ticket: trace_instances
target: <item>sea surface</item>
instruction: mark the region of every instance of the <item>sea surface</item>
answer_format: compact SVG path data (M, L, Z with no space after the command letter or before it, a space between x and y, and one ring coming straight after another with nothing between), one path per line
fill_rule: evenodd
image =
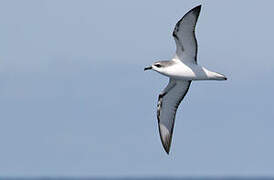
M133 177L117 177L113 178L109 177L103 178L105 177L88 177L84 178L70 177L11 177L0 177L0 180L274 180L274 177L229 177L223 176L225 177L137 177L139 178Z

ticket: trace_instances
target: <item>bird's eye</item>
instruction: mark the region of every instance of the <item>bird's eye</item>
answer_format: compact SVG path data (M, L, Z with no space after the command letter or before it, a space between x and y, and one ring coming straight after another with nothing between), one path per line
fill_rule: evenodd
M162 66L159 64L155 64L156 67L160 68Z

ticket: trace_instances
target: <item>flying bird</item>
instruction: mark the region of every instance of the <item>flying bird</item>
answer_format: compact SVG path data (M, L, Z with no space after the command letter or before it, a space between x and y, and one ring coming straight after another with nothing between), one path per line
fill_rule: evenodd
M191 83L194 80L227 80L227 78L223 75L209 70L204 67L197 64L197 51L198 47L197 42L195 35L195 28L201 9L201 4L187 12L177 23L174 29L172 34L176 44L176 53L172 60L168 61L158 61L154 63L150 66L145 68L144 70L153 70L165 76L169 77L169 83L158 97L157 112L158 125L160 136L161 141L164 148L167 154L169 154L171 144L175 118L177 109L180 103L183 99L188 91Z

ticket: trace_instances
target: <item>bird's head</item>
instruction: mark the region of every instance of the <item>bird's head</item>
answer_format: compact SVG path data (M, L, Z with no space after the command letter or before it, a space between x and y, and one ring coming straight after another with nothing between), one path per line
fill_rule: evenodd
M149 70L153 70L157 72L165 74L166 68L172 65L174 63L171 61L158 61L154 63L150 66L144 68L144 71Z

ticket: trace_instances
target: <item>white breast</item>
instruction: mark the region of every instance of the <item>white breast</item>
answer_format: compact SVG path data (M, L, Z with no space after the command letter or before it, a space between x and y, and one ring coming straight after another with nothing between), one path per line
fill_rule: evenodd
M181 62L177 62L177 63L171 66L165 68L165 70L161 72L160 73L169 77L182 80L205 80L210 78L211 76L211 71L210 71L203 67L195 64L185 64Z

